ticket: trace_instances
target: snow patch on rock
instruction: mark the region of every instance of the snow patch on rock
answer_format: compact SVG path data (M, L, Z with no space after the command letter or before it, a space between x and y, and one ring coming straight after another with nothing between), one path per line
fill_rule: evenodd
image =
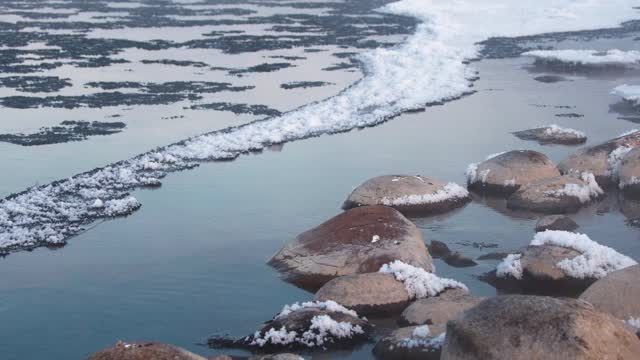
M583 185L574 183L565 184L563 188L556 190L544 192L545 194L557 197L562 197L566 196L578 198L581 203L587 203L601 196L604 192L597 183L593 174L584 171L579 178L587 184Z
M384 197L381 201L383 205L390 206L416 205L425 204L430 204L467 198L470 194L466 189L455 183L450 182L441 189L434 193L415 195L409 195L393 198Z
M415 267L398 260L384 265L378 272L393 274L397 280L403 282L407 291L412 299L417 299L436 296L447 289L458 288L468 290L467 286L459 282L451 279L441 278L434 274L428 272L421 268Z
M522 279L523 272L521 262L521 254L509 254L502 262L497 265L496 270L496 276L501 278L505 278L509 276L513 277L519 280Z

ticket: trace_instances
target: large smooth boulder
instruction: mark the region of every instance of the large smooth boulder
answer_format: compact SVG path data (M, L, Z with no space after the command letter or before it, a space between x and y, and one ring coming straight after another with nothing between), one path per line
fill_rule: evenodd
M586 143L587 137L583 132L572 129L560 127L556 125L549 125L549 126L519 131L512 133L517 137L524 140L533 140L543 145L548 144L575 145Z
M535 232L540 232L548 230L552 230L573 231L579 227L577 223L573 220L567 216L563 215L550 215L542 218L537 221L535 228Z
M462 206L471 200L470 196L466 189L454 183L446 183L429 177L418 175L414 176L408 175L387 175L373 178L358 186L349 196L343 205L345 209L361 206L383 205L392 207L404 213L434 214L446 212Z
M383 264L398 260L432 272L432 260L425 245L421 232L414 224L393 208L382 206L368 206L355 208L344 212L313 229L303 233L287 244L268 262L284 274L284 279L306 289L316 290L330 280L337 277L362 273L377 272Z
M525 185L509 197L507 201L507 208L514 210L524 210L541 213L559 214L577 211L583 206L600 197L603 193L599 186L593 179L586 175L584 180L575 176L559 176L545 179L541 179Z
M403 283L395 279L394 275L385 273L372 273L342 276L334 279L328 282L318 290L314 299L320 301L333 300L342 305L354 310L359 314L364 315L386 313L394 313L402 311L409 303L411 299Z
M457 317L465 311L473 307L484 299L469 295L467 291L460 289L450 289L435 297L423 298L414 302L402 312L399 322L402 326L419 325L444 325L449 321Z
M629 149L635 148L640 145L640 132L635 132L630 134L624 135L601 144L594 146L585 148L570 156L558 164L558 168L562 174L581 174L585 172L594 174L597 183L601 186L609 186L614 184L617 177L617 174L621 159Z
M508 195L514 192L524 185L533 182L537 180L559 176L560 174L555 165L546 155L535 151L527 150L515 150L490 157L482 163L469 165L467 172L467 179L468 187L473 190L478 192Z
M582 254L577 251L569 248L550 245L542 246L529 246L523 249L519 261L521 274L518 278L512 274L501 274L499 270L489 276L488 281L501 290L520 292L532 294L577 296L598 279L590 277L576 278L571 276L556 265L566 259L572 259Z
M112 347L94 354L87 358L87 360L207 360L205 358L178 347L171 345L153 342L119 342Z
M619 176L619 187L625 196L636 199L640 197L640 148L635 148L627 153L622 159L620 164L618 176Z
M631 318L640 318L640 265L636 265L610 273L590 286L579 298L592 304L598 310L611 314L621 320L628 320Z
M537 359L554 360L573 359L577 360L636 359L640 353L640 340L623 322L595 309L588 303L572 299L562 299L547 297L514 295L491 298L464 313L464 315L448 323L441 360L496 360L500 359L523 360Z
M443 339L442 335L445 330L445 325L437 325L435 326L420 327L414 326L401 328L397 329L387 336L378 341L373 350L374 355L379 359L402 360L438 360L440 356Z

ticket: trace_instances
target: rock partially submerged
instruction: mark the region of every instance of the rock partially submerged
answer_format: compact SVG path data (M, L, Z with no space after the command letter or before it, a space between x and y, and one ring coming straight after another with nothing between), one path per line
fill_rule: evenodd
M449 321L457 317L465 311L478 304L483 299L469 295L468 292L462 289L452 289L444 292L437 296L418 300L414 302L402 312L399 322L402 326L419 325L439 325L444 326Z
M640 198L640 148L635 148L628 152L621 160L618 174L619 180L619 187L625 196L632 198Z
M383 206L369 206L348 210L313 229L301 234L282 248L268 263L284 273L284 278L302 288L316 290L335 277L378 271L382 265L397 259L428 271L432 271L432 261L423 240L421 232L417 227L396 210Z
M527 150L515 150L504 153L489 156L484 162L477 164L470 164L466 171L468 187L473 190L478 192L508 195L514 192L524 185L540 179L551 178L560 175L553 162L543 154L538 152Z
M560 299L548 297L515 295L494 297L484 301L447 325L446 336L441 359L446 360L482 360L503 359L518 360L541 359L549 360L582 359L635 359L640 353L640 339L620 321L607 314L597 311L588 303L572 299Z
M112 347L94 354L87 358L87 360L207 360L205 358L178 347L171 345L154 342L118 342Z
M458 251L452 252L445 243L436 240L432 240L430 245L427 245L429 252L433 258L440 258L444 260L448 265L455 267L469 267L477 265L477 263L471 259L467 257Z
M343 208L347 209L360 206L383 205L392 207L404 213L436 214L446 212L459 207L470 201L470 196L467 190L455 183L445 183L426 176L389 175L374 178L367 181L355 189L344 203Z
M610 314L622 320L628 320L632 318L640 318L640 265L634 265L618 271L613 272L591 285L579 298L592 304L596 309Z
M436 360L440 359L441 348L445 338L445 325L431 326L424 326L416 326L401 328L394 331L380 340L376 345L373 350L374 355L380 359L409 360Z
M640 132L636 131L620 136L604 143L594 146L585 148L570 156L559 164L558 168L562 174L575 174L590 173L594 175L597 182L601 187L614 185L617 181L620 164L623 157L631 150L640 145Z
M557 125L553 124L547 126L515 132L513 134L517 137L524 140L533 140L543 145L548 144L575 145L581 144L586 142L587 138L586 134L580 131L568 128L563 128Z
M559 214L577 211L578 209L603 195L603 191L597 184L593 175L584 172L581 177L573 176L560 176L538 180L523 186L516 192L508 198L507 207L514 210L524 210L543 213Z
M209 346L216 348L242 348L270 352L315 348L349 348L368 339L373 328L366 319L358 317L357 313L342 306L332 301L324 302L308 302L284 306L282 311L253 334L236 340L220 338L213 338L208 341Z
M387 313L396 313L401 311L410 303L410 296L403 283L395 279L393 275L379 272L375 273L360 274L344 276L333 279L319 289L314 298L317 301L333 300L363 315Z
M542 232L548 230L575 231L579 227L577 223L573 220L567 216L563 215L550 215L542 218L537 221L535 228L535 232Z

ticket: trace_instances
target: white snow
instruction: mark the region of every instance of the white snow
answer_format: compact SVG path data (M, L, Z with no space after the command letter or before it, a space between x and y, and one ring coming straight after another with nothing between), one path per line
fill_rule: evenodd
M587 235L563 231L548 230L536 234L530 244L532 246L551 245L570 248L582 254L570 259L565 259L555 265L571 277L582 279L587 278L601 278L614 271L619 270L637 264L637 262L630 258L617 252L611 248L600 244L590 239Z
M632 317L625 321L625 323L633 328L636 332L640 332L640 318L634 318Z
M510 276L515 278L519 280L522 279L523 272L521 262L521 254L509 254L502 262L497 265L496 272L496 276L503 278Z
M624 51L617 49L613 49L605 51L587 50L577 50L567 49L565 50L536 50L523 53L522 55L532 57L540 61L560 62L572 65L607 66L626 66L635 65L640 62L640 51Z
M378 235L373 235L371 243L375 243L379 241L380 240L380 236Z
M262 149L267 145L376 125L406 110L422 107L426 104L454 99L472 91L472 83L476 73L467 60L478 57L480 42L494 36L512 37L551 32L571 31L612 27L637 16L631 9L637 3L633 0L541 0L533 2L521 2L509 0L402 0L383 7L382 11L415 17L422 22L402 45L372 50L360 56L366 75L362 80L332 98L308 105L280 116L198 136L119 162L47 185L31 188L0 202L0 249L63 241L80 232L82 226L101 218L121 214L119 208L134 210L133 204L114 203L109 207L109 200L127 198L129 191L156 181L171 172L192 168L202 161L231 159L249 151ZM96 211L80 193L103 191L100 197L105 203L104 211Z
M427 325L421 325L423 326L418 326L413 330L412 335L414 337L422 338L426 338L430 336L431 335L429 326Z
M545 133L550 136L559 135L570 135L574 137L582 139L586 139L586 135L584 132L569 128L563 128L556 124L550 124L545 127Z
M625 155L633 149L633 147L625 146L623 145L618 147L611 152L608 157L609 169L609 175L616 179L617 179L622 161Z
M631 103L634 105L640 105L640 85L629 85L625 84L617 87L612 90L611 94L618 96Z
M348 309L334 301L329 300L327 301L312 301L299 303L295 303L290 305L285 305L279 314L275 316L275 320L288 315L292 312L307 308L316 308L321 310L325 310L329 312L338 312L346 314L357 318L358 316L356 312Z
M455 183L450 182L434 193L408 195L392 198L385 197L381 200L382 204L389 206L415 205L424 204L430 204L467 198L469 196L469 192L461 186Z
M406 338L402 339L398 345L405 348L421 348L425 350L432 351L442 348L442 346L446 337L446 333L442 333L437 336L432 337L428 326L424 325L425 326L420 326L415 329L414 330L411 337Z
M451 279L441 278L420 268L410 265L398 260L384 265L378 272L393 274L397 280L403 282L411 298L416 299L428 297L433 297L448 289L457 288L468 290L466 286L460 282Z
M545 194L557 197L562 197L566 196L578 198L581 203L587 203L599 197L604 193L597 183L593 174L584 171L580 176L580 180L582 180L585 184L573 183L566 183L563 188L551 191L546 191Z
M92 207L93 208L97 209L99 208L103 208L104 206L104 202L100 199L98 198L93 202Z

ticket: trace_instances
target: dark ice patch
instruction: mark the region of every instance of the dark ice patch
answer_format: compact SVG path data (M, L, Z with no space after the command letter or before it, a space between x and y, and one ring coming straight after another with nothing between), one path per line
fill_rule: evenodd
M272 72L280 70L291 67L295 67L295 65L288 63L264 63L258 65L240 69L230 69L228 74L235 75L241 75L247 73L263 73Z
M38 132L29 134L0 134L0 141L23 146L33 146L44 145L86 140L89 136L109 135L121 132L127 126L121 122L107 122L69 121L63 121L59 126L49 127L42 127Z
M297 82L294 82L284 83L280 85L281 88L289 90L292 89L304 88L321 87L329 85L334 85L334 83L327 82L321 81L301 81Z
M565 118L581 118L585 116L583 114L573 113L559 113L561 114L557 114L553 115L556 117Z
M236 114L250 114L255 115L273 117L281 115L281 112L277 110L264 105L260 105L240 104L224 102L215 102L217 103L200 104L194 105L190 107L190 109L197 110L205 110L228 111L232 112Z
M56 92L66 87L71 86L70 79L64 79L54 76L9 76L9 77L0 77L0 87L12 88L24 92Z
M178 60L166 59L162 59L160 60L142 60L141 63L146 64L158 64L178 66L185 67L208 67L209 65L203 62L195 61Z
M533 79L537 81L544 83L555 83L564 81L568 81L570 80L562 76L554 75L541 75L543 76L538 76Z

